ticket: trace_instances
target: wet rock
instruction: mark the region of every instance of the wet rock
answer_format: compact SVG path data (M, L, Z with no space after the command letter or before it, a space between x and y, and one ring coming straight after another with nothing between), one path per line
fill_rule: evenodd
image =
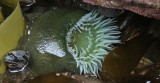
M52 72L71 71L73 70L74 71L78 70L75 65L76 64L71 54L67 51L65 38L66 36L67 30L77 22L81 17L84 13L86 11L81 10L77 10L61 9L55 7L50 9L44 13L44 12L37 16L36 16L37 18L31 22L33 23L29 25L26 37L25 38L23 48L24 49L30 52L32 59L31 57L31 62L29 65L30 69L34 72L38 74L38 75L45 74Z
M151 18L160 19L160 14L159 16L160 10L159 12L160 8L160 0L152 1L154 0L82 0L85 2L90 3L94 5L98 5L103 7L110 8L122 9L129 10L133 12L141 15L146 16Z

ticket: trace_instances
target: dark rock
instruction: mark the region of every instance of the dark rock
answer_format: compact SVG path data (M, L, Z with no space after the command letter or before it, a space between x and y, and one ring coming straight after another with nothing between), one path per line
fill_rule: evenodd
M160 11L159 12L160 8L160 0L155 0L157 1L153 0L82 0L85 2L90 3L94 5L98 5L103 7L110 8L123 9L128 10L141 15L152 18L159 19L160 19L160 13L159 15Z

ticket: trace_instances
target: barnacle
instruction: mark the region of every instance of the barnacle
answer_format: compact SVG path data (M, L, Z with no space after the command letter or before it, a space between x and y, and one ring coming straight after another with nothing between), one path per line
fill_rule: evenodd
M80 69L80 74L92 73L93 75L97 76L99 75L98 72L101 71L102 66L102 62L109 51L111 51L113 47L113 44L120 43L119 37L120 31L118 31L117 26L113 25L114 23L113 19L106 19L96 11L91 11L91 12L85 15L67 32L66 38L67 46L67 50L71 53L75 60L77 64L77 68L78 66Z

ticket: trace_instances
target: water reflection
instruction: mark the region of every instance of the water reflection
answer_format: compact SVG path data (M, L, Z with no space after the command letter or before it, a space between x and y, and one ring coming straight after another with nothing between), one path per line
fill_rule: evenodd
M64 57L66 54L63 50L59 45L58 43L52 40L53 41L49 40L51 41L40 41L42 42L38 45L37 49L41 54L42 52L42 54L47 52L48 53L55 55L59 57Z

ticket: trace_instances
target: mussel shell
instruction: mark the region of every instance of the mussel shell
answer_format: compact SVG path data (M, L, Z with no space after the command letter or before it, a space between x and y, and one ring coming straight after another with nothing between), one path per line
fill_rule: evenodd
M7 66L9 71L12 72L16 72L23 71L28 64L30 57L29 53L22 50L14 50L16 51L12 51L7 54L6 55L4 58L4 60Z

